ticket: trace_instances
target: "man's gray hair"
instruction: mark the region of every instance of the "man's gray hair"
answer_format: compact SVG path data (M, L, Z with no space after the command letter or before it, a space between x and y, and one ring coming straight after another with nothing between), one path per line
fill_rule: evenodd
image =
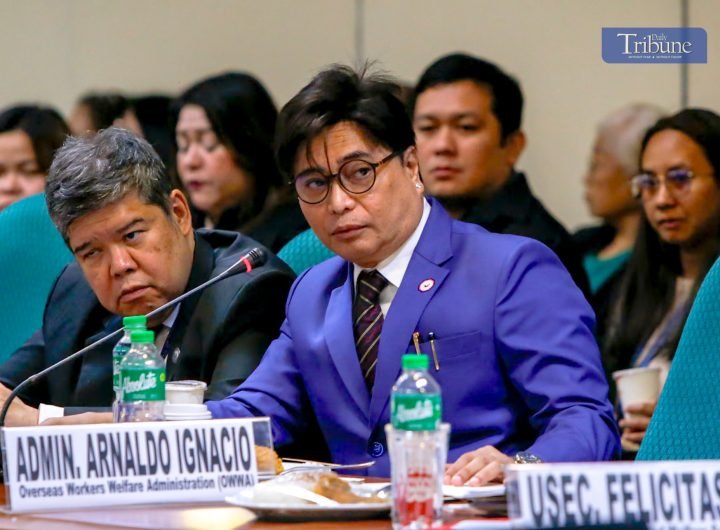
M660 107L645 103L635 103L622 108L612 113L602 120L598 127L597 137L601 139L629 177L636 175L640 169L640 153L642 140L647 130L667 114Z
M170 211L169 195L173 188L161 160L149 143L126 130L118 128L109 128L89 137L69 137L55 155L49 171L46 187L46 200L50 216L67 243L68 229L75 220L89 213L97 211L124 198L127 194L135 192L141 201L160 206L167 215Z

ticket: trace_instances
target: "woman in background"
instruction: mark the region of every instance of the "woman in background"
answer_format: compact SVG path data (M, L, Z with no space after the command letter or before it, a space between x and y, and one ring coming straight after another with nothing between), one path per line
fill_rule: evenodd
M54 109L32 105L17 105L0 112L0 211L19 199L44 191L47 174L55 151L60 147L69 133L69 129L59 114Z
M594 144L590 166L584 180L586 201L591 214L601 220L602 224L582 229L574 234L573 238L583 257L583 266L589 279L591 294L590 302L597 315L597 338L602 341L605 331L603 326L626 264L632 252L641 218L642 208L631 192L630 179L639 172L640 146L645 133L665 114L653 105L639 103L624 107L610 114L599 124Z
M634 195L640 199L644 213L634 251L628 265L618 298L611 312L605 349L605 360L610 371L631 367L656 366L660 368L661 386L665 381L684 323L698 287L710 267L717 257L720 245L720 116L704 109L686 109L673 116L662 119L648 131L642 143L641 154L641 171L631 182ZM624 448L637 449L644 436L656 403L646 403L627 407L624 411L633 413L634 419L623 418L620 423Z
M264 244L275 252L295 235L308 227L296 201L287 192L290 186L283 186L282 179L275 165L272 142L278 112L269 94L258 80L248 74L231 72L211 77L191 86L174 103L170 118L175 130L176 158L176 170L186 189L195 212L194 226L240 231Z

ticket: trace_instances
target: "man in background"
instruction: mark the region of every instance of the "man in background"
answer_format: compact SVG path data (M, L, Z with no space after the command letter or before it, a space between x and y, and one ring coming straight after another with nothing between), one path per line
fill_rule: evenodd
M587 279L578 253L569 234L532 193L524 174L515 170L515 165L525 147L526 137L521 128L523 96L518 82L492 63L464 54L453 54L438 59L425 70L416 85L411 105L420 169L428 194L438 198L452 216L463 221L478 224L493 232L520 235L539 240L556 253L581 289L587 294Z

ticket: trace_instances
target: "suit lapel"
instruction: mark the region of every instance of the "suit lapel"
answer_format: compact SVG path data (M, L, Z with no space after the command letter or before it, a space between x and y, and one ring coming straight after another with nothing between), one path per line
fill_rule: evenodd
M344 268L345 272L345 280L343 284L335 288L331 293L326 312L323 329L329 354L335 364L341 379L363 414L367 418L370 396L360 369L353 335L352 322L353 279L352 266L347 263Z
M425 309L450 272L448 268L442 266L452 255L451 245L452 221L447 214L436 201L431 200L432 210L427 222L384 323L379 347L378 362L370 406L370 421L373 426L379 422L389 401L391 389L401 370L401 356L411 350L412 334L417 330L419 321Z
M203 297L205 290L186 299L181 303L179 312L165 343L168 353L166 360L166 372L168 381L175 380L178 374L180 359L184 357L196 356L200 358L193 361L202 364L202 352L207 351L199 341L199 337L204 337L202 333L186 333L195 314L199 302ZM196 243L190 275L185 291L188 291L206 281L210 278L214 264L214 255L212 246L204 239L196 234L195 239ZM212 314L212 308L207 308L203 311L198 311L197 318L201 320ZM188 366L192 364L189 359L185 359Z

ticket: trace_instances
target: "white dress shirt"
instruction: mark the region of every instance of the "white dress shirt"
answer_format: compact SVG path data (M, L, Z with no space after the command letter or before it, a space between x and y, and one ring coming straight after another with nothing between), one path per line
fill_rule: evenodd
M390 256L379 263L374 269L378 271L390 283L381 291L379 299L383 317L386 317L391 303L395 296L401 283L409 264L410 260L420 238L430 213L431 207L427 200L423 199L423 210L420 221L412 234L401 247ZM359 274L364 270L372 270L370 269L364 269L356 264L354 264L354 284L356 287Z

